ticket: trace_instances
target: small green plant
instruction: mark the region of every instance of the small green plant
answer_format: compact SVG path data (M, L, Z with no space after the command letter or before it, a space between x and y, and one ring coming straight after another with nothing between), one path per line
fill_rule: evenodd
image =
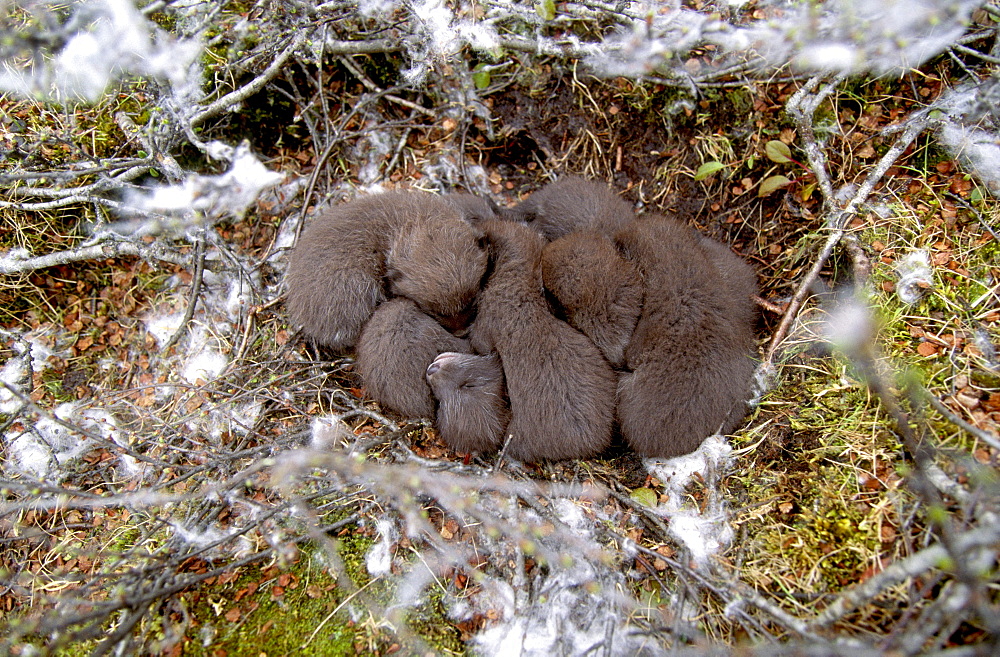
M777 164L795 164L803 169L803 177L815 177L806 165L792 158L790 147L780 140L769 140L765 146L765 154L768 159ZM791 179L784 175L776 174L764 178L758 187L758 197L768 196L776 190L788 187L799 181L799 179ZM815 190L817 184L813 181L803 186L800 193L801 200L807 200Z

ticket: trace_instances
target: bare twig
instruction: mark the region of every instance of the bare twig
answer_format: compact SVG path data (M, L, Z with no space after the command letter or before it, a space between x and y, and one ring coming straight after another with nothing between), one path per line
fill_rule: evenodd
M970 424L954 413L934 395L930 391L924 390L924 399L937 411L951 422L963 430L980 440L994 448L1000 450L1000 439L986 431L978 428Z
M773 335L760 368L768 372L773 366L775 354L791 328L814 283L846 231L846 226L859 210L889 169L917 137L929 125L929 113L924 113L912 119L872 170L868 174L850 201L841 209L830 208L826 224L832 231L824 243L812 266L799 284L778 327ZM825 159L821 152L807 146L811 165L822 167ZM828 204L833 204L831 187L831 196L827 197Z
M808 625L816 632L833 624L854 610L859 608L885 591L903 582L907 579L917 577L933 569L938 568L951 557L966 558L970 552L984 548L997 546L1000 541L1000 526L983 526L965 532L956 538L955 547L957 555L939 543L933 545L904 559L891 564L883 570L861 583L840 593L837 598L813 619Z
M99 244L34 257L8 253L5 258L0 258L0 275L16 275L29 273L38 269L91 260L136 256L150 263L164 262L189 269L193 263L191 257L168 248L158 240L148 244L139 241L131 242L110 239Z
M164 353L168 352L178 341L185 331L186 327L194 315L201 289L203 277L205 258L205 241L204 229L201 229L195 241L195 270L192 281L192 287L186 311L176 331L160 350Z
M203 108L192 116L189 121L189 127L196 127L208 119L220 114L228 108L245 100L262 89L269 82L275 78L295 51L302 46L311 35L311 31L303 29L297 31L291 41L266 69L248 83L216 100Z

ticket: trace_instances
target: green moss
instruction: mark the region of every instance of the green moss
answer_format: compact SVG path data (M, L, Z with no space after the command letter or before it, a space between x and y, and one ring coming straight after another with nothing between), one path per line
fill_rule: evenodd
M364 532L351 530L336 539L338 554L348 577L362 593L348 601L352 593L343 589L328 569L322 551L308 544L302 546L297 561L287 565L246 566L178 596L178 605L191 620L183 639L183 655L214 655L223 650L230 655L252 654L283 655L289 654L324 655L383 654L399 641L387 620L364 612L363 600L370 599L379 608L388 608L394 602L395 582L391 577L372 581L366 569L365 556L375 541ZM462 654L464 649L459 632L445 617L442 590L433 588L425 595L422 603L407 612L405 619L408 628L417 634L438 654ZM180 616L152 617L146 622L153 636L168 637Z
M76 398L72 389L67 387L63 372L51 369L42 370L41 377L41 385L54 401L59 403L75 401Z
M337 610L348 595L337 586L336 580L322 564L316 549L304 549L298 561L287 568L253 565L239 569L237 578L220 577L195 590L179 595L179 604L190 616L192 624L185 634L184 655L212 655L223 649L228 654L259 654L344 655L355 654L354 645L369 639L364 628L352 622L345 606ZM150 623L153 628L164 619L151 618Z
M458 631L447 619L444 604L445 593L441 588L436 587L429 590L420 604L410 611L406 618L406 622L419 636L435 649L435 654L465 654L465 648Z

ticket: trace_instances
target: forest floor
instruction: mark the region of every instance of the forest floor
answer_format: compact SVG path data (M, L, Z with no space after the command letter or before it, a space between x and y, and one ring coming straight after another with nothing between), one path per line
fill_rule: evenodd
M901 629L931 614L950 581L935 568L885 583L873 597L844 595L929 546L936 531L925 500L910 484L914 465L891 410L879 399L878 384L893 392L934 451L934 471L958 488L942 504L957 525L971 521L969 495L995 496L998 450L929 406L920 388L968 425L995 439L1000 423L1000 253L997 203L926 135L919 137L883 178L820 275L813 297L780 343L770 347L784 310L828 237L820 195L807 165L768 158L767 143L780 140L800 160L801 135L783 109L800 81L713 90L676 112L676 90L621 79L600 81L554 62L520 74L484 98L494 121L457 121L431 97L421 98L435 118L389 101L343 124L344 144L324 156L293 117L294 103L260 95L212 136L233 143L247 138L266 164L288 177L241 218L214 224L204 254L180 237L178 252L205 268L123 256L55 266L0 281L0 324L32 345L31 399L2 398L5 515L0 516L0 611L13 620L13 654L31 654L26 644L83 654L120 629L152 654L388 654L490 652L515 635L540 642L546 613L596 642L595 617L582 620L566 609L590 596L607 601L606 615L666 645L706 646L752 640L854 638L884 650L912 648ZM641 212L669 212L729 246L757 268L760 278L759 354L774 364L751 413L714 462L674 491L669 469L646 463L619 445L592 461L497 466L490 454L465 462L439 439L428 420L392 416L367 399L348 358L316 350L290 326L279 294L288 248L302 217L371 187L440 189L456 182L508 206L565 172L609 182ZM815 123L823 129L831 181L847 200L891 144L884 130L948 90L948 60L907 76L843 85L824 102ZM79 150L99 156L138 148L103 119L114 111L141 113L141 87L102 107L49 110L30 102L1 99L4 141L54 125L34 156L57 162ZM2 210L0 249L61 250L83 245L96 210L87 206L30 213ZM350 71L333 65L326 73L332 118L343 117L366 91ZM944 619L925 638L930 649L992 641L984 626L963 617L951 628ZM485 509L458 506L475 481L481 482L483 506L493 505L514 545L486 535ZM717 544L707 563L678 531L681 511L703 522L701 540ZM856 352L831 349L831 333L849 342L870 329L877 382ZM57 612L74 620L55 645L31 629ZM595 572L561 571L544 550L578 555ZM197 277L202 279L197 311L176 343L165 347L180 325ZM105 609L114 597L136 599L88 626L88 609ZM430 583L413 575L430 553L440 559ZM12 364L25 343L10 337L0 355ZM46 436L49 451L24 438L31 422ZM871 308L849 329L842 308ZM761 183L778 174L788 185L760 195ZM857 601L820 620L815 614L845 600Z

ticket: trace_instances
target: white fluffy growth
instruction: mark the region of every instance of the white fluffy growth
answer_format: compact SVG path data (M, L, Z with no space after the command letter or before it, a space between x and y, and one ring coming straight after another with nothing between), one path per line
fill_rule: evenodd
M933 273L930 263L929 254L924 250L914 250L896 262L896 273L899 279L896 285L896 291L901 301L907 304L915 304L933 284Z
M1000 97L1000 84L994 77L983 81L966 84L944 94L938 103L944 115L938 129L938 138L941 144L950 154L961 162L962 166L979 179L994 196L1000 196L1000 128L1000 114L996 108Z
M380 538L369 550L365 557L366 567L370 576L374 578L391 574L393 547L398 538L398 532L393 523L387 520L377 520L376 529Z
M710 558L730 545L733 535L726 506L717 488L718 476L730 466L732 448L722 435L708 436L696 452L671 459L646 459L645 464L648 471L664 485L666 498L655 510L669 520L669 531L688 551L695 564L702 567L708 564ZM703 510L684 505L684 491L696 473L701 473L708 489L708 502Z
M315 418L311 425L311 436L310 447L318 451L328 451L339 448L344 439L353 436L349 427L338 417L326 416Z
M46 479L53 464L53 455L51 450L33 431L11 431L4 436L9 458L8 463L15 469L38 479Z
M397 4L397 0L359 0L358 5L358 12L365 17L369 18L388 15L395 10Z
M21 472L42 480L60 480L58 467L74 460L92 448L94 440L69 428L62 423L74 425L109 440L120 441L116 422L111 415L100 409L79 409L75 403L65 403L58 406L53 412L54 417L43 417L31 424L26 430L8 432L4 437L13 467Z
M884 74L910 70L942 52L965 33L972 11L982 4L979 0L827 0L823 3L758 0L757 6L773 5L777 8L765 18L738 26L704 10L698 11L675 4L666 11L650 11L648 18L618 29L585 59L600 75L638 77L655 74L682 78L691 74L685 67L688 53L698 45L713 44L719 49L719 67L759 55L773 68L791 63L801 69L853 73L870 72ZM731 7L744 6L743 0L727 0Z
M461 42L456 31L452 26L455 16L444 0L423 0L413 4L412 9L413 15L421 22L424 33L429 42L430 48L435 54L447 56L457 52Z
M224 309L225 313L231 321L236 321L247 314L253 299L252 288L248 281L242 276L236 276L229 282L225 300Z
M554 569L543 579L533 584L532 600L520 605L514 590L505 582L489 578L482 582L483 593L475 601L475 607L482 613L491 612L502 615L497 622L488 626L473 638L472 643L479 655L518 655L534 657L549 657L553 655L586 655L593 654L636 655L655 643L631 631L627 625L627 614L618 608L616 588L624 582L599 581L604 578L593 570L590 562L580 562L577 568Z
M206 413L196 415L186 422L187 428L193 433L209 438L216 444L221 444L224 434L229 434L237 436L245 436L251 432L264 407L260 400L253 400L242 403L233 402L216 406Z
M77 97L93 102L99 99L111 81L127 73L164 78L174 83L182 82L190 64L199 55L200 47L197 43L177 41L141 15L130 0L90 0L78 3L72 21L82 25L81 30L70 36L60 51L29 68L4 63L0 76L0 90L24 96L51 94L56 100L66 100Z
M158 347L163 347L178 330L184 317L184 313L174 313L166 315L154 315L146 317L143 321L147 331L153 336L157 343Z
M182 376L186 381L192 384L198 384L198 382L209 382L221 375L228 365L229 361L228 357L207 341L200 345L199 350L187 359L183 367Z
M363 137L359 139L354 149L355 156L361 164L358 174L358 179L362 186L366 187L376 184L382 176L381 168L393 151L395 143L392 135L386 131L376 129L376 123L372 121L367 124L367 129Z
M29 355L26 353L9 358L0 371L0 380L15 390L23 393L30 376ZM0 385L0 412L8 414L16 413L23 405L21 399L5 386Z
M850 355L860 354L873 344L875 333L875 324L869 304L856 293L845 293L829 308L826 320L823 322L821 331L823 339L839 350Z
M130 194L129 203L140 211L170 215L185 215L192 213L213 218L224 216L241 217L262 191L278 184L284 179L284 174L268 170L251 151L248 144L243 143L233 151L229 170L224 174L213 176L194 175L178 185L156 187ZM221 156L227 152L217 147L214 154Z
M635 602L621 593L626 586L623 574L615 565L599 558L590 548L597 548L597 522L578 501L570 498L555 498L552 503L564 525L548 538L541 531L537 540L541 551L553 550L554 555L548 562L546 576L512 585L498 578L484 577L478 581L479 593L459 601L449 609L451 617L460 620L477 614L495 619L473 638L472 644L479 655L522 655L533 656L606 654L617 655L636 655L652 644L629 628L629 614ZM516 527L528 528L537 525L541 520L532 510L514 509L515 517L508 518ZM498 544L492 551L510 549Z
M226 550L226 540L234 537L235 532L228 532L217 526L208 526L202 529L190 528L179 523L169 522L170 527L174 530L174 536L183 543L199 551L201 557L209 561L214 561L232 556L232 550ZM237 541L237 546L229 546L241 551L246 551L245 541Z

